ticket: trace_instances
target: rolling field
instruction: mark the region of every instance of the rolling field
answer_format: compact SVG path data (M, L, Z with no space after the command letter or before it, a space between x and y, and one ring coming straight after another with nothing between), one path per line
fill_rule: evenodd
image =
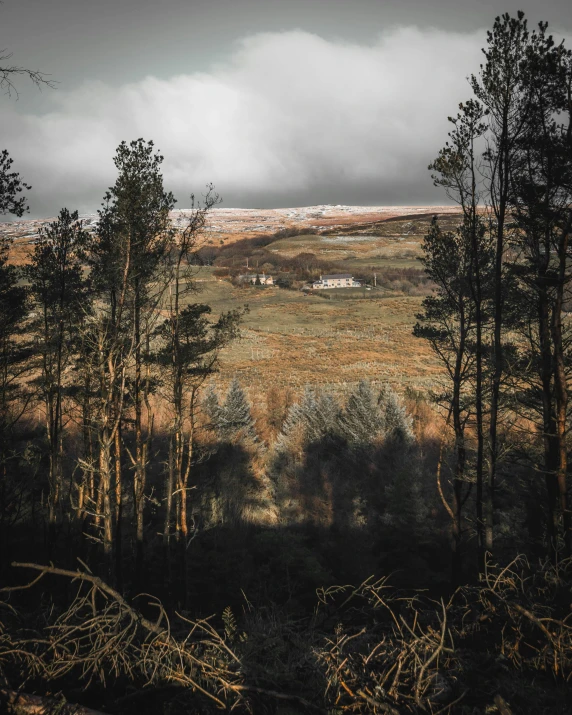
M333 290L330 301L322 295L306 294L299 291L247 286L238 288L213 276L213 268L202 268L197 278L202 291L196 299L212 305L214 315L246 303L250 310L243 320L242 339L223 351L221 372L215 380L226 384L236 375L244 386L264 390L271 386L286 387L299 391L306 385L323 385L334 391L345 392L363 378L378 384L388 382L401 391L408 387L425 391L440 384L444 370L426 342L413 336L412 330L423 299L423 295L406 295L387 290L365 291L343 291L344 299ZM393 215L388 219L337 226L318 234L308 233L274 241L266 248L272 253L291 258L307 252L324 261L342 262L349 270L411 268L420 269L421 244L433 214L428 211L406 216ZM439 213L442 228L452 228L459 220L458 212Z
M213 275L214 265L198 268L197 285L201 291L190 300L211 304L214 316L238 306L249 305L249 311L243 319L242 338L223 351L221 372L215 380L225 385L236 375L244 386L264 391L271 386L293 388L297 393L306 385L322 385L336 391L345 391L363 378L378 384L388 382L400 390L409 387L425 391L439 383L443 369L425 341L414 338L411 332L423 299L423 287L408 292L379 287L375 290L327 291L328 297L277 288L238 287ZM286 229L309 230L305 234L273 239L263 250L286 258L309 254L322 261L352 272L392 269L420 269L421 242L436 211L444 230L452 228L459 222L459 211L453 207L314 207L302 209L262 211L231 209L215 209L202 245L229 244L266 232ZM2 231L15 239L10 260L19 265L27 262L38 232L47 221L34 220L2 224ZM250 271L257 270L256 253L253 249ZM95 217L89 216L87 227L94 231Z
M215 314L246 304L250 308L243 321L242 338L223 351L221 372L216 381L225 385L236 375L244 386L264 390L272 386L294 388L297 392L307 384L327 386L334 391L344 392L361 379L368 379L375 383L387 382L402 389L408 386L424 391L439 382L441 367L425 342L412 336L412 328L423 298L418 296L383 296L382 291L367 293L367 299L327 300L317 295L306 295L301 292L276 288L236 287L211 275L213 268L202 268L196 278L201 292L191 300L210 304Z
M325 260L338 261L343 261L355 268L368 267L373 264L391 267L420 267L417 259L421 254L419 238L416 236L408 240L404 236L392 241L373 235L352 234L342 235L329 236L311 235L303 235L281 240L270 245L269 250L274 253L288 257L293 257L304 252L311 253Z

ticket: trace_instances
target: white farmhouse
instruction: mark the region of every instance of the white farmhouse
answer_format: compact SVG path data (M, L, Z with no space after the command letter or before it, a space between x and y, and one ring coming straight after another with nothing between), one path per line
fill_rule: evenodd
M318 281L314 281L311 285L312 289L350 288L361 287L360 281L355 280L351 274L330 274L330 275L322 275Z

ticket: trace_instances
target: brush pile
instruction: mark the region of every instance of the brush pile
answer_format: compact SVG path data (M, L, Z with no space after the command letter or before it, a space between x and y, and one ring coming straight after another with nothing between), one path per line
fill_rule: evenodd
M197 711L275 712L286 704L290 712L357 713L502 713L567 713L572 705L568 685L572 672L572 615L571 604L572 564L567 560L556 566L545 563L533 567L522 557L503 568L489 566L483 583L458 589L448 598L435 600L422 593L404 594L392 588L387 579L369 579L357 587L341 586L318 590L318 606L310 619L296 620L277 608L257 608L248 603L238 619L228 607L220 618L194 619L186 613L169 614L158 600L142 594L132 603L88 570L69 571L49 566L19 564L40 574L26 586L3 589L0 636L0 700L8 713L48 712L56 692L112 712L180 712ZM54 589L56 575L80 583L70 605L59 610L43 591L42 606L24 617L15 604L38 587L39 580Z

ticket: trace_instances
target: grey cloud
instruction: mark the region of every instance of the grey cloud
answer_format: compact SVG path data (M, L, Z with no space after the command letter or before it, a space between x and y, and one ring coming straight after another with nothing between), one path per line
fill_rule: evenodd
M224 64L213 66L209 71L161 79L150 76L135 83L113 86L100 82L87 82L73 91L52 93L50 110L40 116L20 111L17 104L4 104L1 113L5 143L25 179L32 184L31 207L34 215L52 215L63 205L84 211L95 210L107 186L114 181L113 155L118 142L142 136L153 140L165 157L164 170L166 182L184 207L190 193L213 181L227 205L262 206L325 203L439 203L445 198L432 187L426 167L446 138L447 118L470 93L466 77L478 68L485 31L467 34L404 27L388 30L370 45L331 40L303 31L256 34L242 39Z

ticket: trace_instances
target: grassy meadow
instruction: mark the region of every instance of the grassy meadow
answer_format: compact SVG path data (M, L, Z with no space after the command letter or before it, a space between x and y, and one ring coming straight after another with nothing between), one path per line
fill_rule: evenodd
M382 291L366 292L366 298L344 299L326 299L318 295L271 287L267 288L253 287L235 288L228 282L212 276L212 268L204 267L198 275L199 294L191 299L211 304L214 314L242 305L248 305L249 311L243 318L241 339L223 351L221 373L217 381L227 382L236 376L247 387L265 388L273 385L296 388L309 384L327 385L340 390L362 379L424 389L436 383L441 369L426 343L413 337L412 328L422 300L420 296L383 296Z
M245 387L266 389L271 386L289 387L297 390L307 384L323 385L340 392L364 378L376 383L388 382L398 389L409 387L424 391L439 383L442 369L426 342L415 338L411 333L424 296L386 288L329 290L311 293L274 287L234 286L230 281L216 276L212 266L198 268L196 279L199 292L190 299L208 303L215 314L246 304L250 310L243 318L241 339L223 351L221 372L216 381L226 383L237 376ZM430 221L430 215L422 218L384 221L371 225L340 228L322 235L300 235L273 241L266 250L287 258L310 254L320 261L340 262L346 270L420 269L421 243ZM249 268L263 272L262 264L257 267L253 256ZM453 224L455 216L446 219Z

